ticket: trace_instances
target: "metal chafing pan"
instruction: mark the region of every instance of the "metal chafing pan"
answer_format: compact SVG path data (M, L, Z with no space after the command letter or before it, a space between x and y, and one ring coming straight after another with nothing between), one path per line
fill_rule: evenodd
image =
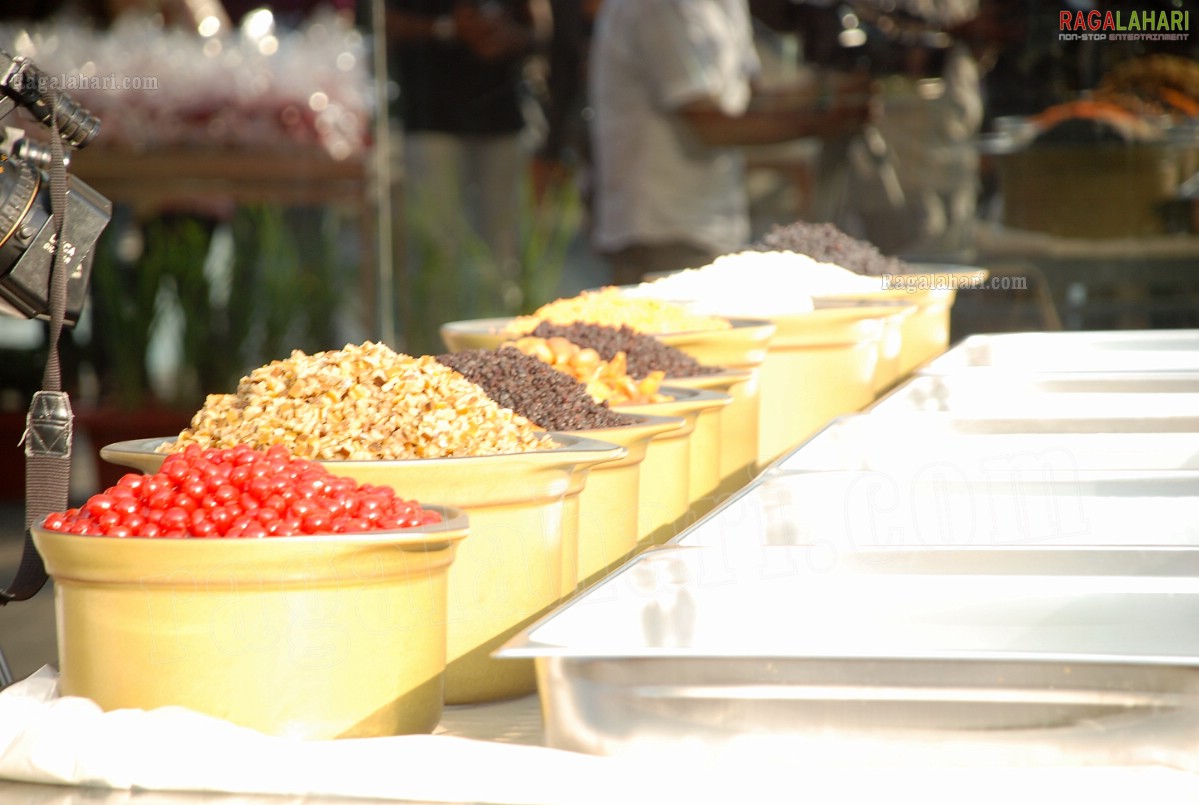
M962 574L1087 575L1162 577L1199 575L1199 472L1089 471L971 475L949 465L930 464L914 471L796 472L768 470L755 485L676 538L674 545L711 547L729 554L761 552L766 545L799 546L814 566L833 569L846 562L862 562L899 573L913 570Z
M773 464L771 470L841 471L862 470L912 472L927 468L952 468L966 475L997 478L1044 478L1078 470L1199 470L1199 418L1130 419L1122 422L1124 429L1095 431L1085 419L1030 418L1037 428L1019 432L1010 421L977 420L948 414L934 413L905 416L849 415L835 419L812 438ZM1193 424L1191 431L1182 428L1189 422Z
M806 752L831 753L861 761L863 749L951 761L993 760L1100 762L1144 748L1160 763L1177 740L1177 763L1199 765L1190 752L1199 718L1199 577L1148 580L1135 576L965 576L941 573L885 572L854 559L830 570L815 568L799 549L777 547L758 554L669 548L643 554L506 645L499 656L535 658L548 743L560 748L599 753L779 739L794 742L797 763L816 759Z
M1148 419L1170 417L1188 418L1199 427L1199 372L1151 374L1139 373L1093 373L1012 375L982 371L912 377L869 407L868 412L877 414L941 412L964 418L987 419L1053 418L1058 419Z
M945 374L982 367L1017 373L1118 372L1175 372L1199 371L1199 329L1179 330L1043 332L970 336L919 370L919 374Z
M949 464L930 463L914 470L809 471L767 470L749 490L675 539L681 545L724 545L728 543L820 546L838 554L881 549L1035 553L1043 549L1168 549L1199 556L1199 474L1192 471L1051 469L982 475L967 473ZM1035 572L1036 558L1030 558L1030 572Z

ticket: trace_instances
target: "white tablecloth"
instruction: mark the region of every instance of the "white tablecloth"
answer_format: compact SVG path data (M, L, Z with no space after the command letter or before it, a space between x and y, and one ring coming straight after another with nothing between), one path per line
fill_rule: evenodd
M442 734L320 742L271 737L180 708L103 712L89 700L57 695L57 674L48 667L0 693L0 780L150 791L198 791L299 796L357 797L407 801L509 803L844 802L1000 803L1053 801L1177 803L1199 803L1199 775L1158 766L873 767L865 755L860 768L826 767L805 760L805 752L712 754L709 750L683 744L640 756L594 757L520 743L529 738L529 702L504 703L481 711L452 713ZM490 731L497 740L476 740L445 732ZM512 717L512 729L503 729L504 719Z

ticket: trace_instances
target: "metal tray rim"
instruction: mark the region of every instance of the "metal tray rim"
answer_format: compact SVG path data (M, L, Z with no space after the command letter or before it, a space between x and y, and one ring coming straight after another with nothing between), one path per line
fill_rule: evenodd
M833 661L856 660L893 663L942 663L946 662L991 663L1001 662L1051 664L1069 663L1095 665L1162 666L1199 667L1199 656L1185 655L1111 654L1076 652L1050 653L1046 652L994 651L970 650L867 652L761 652L750 649L719 652L672 647L628 649L593 649L582 646L564 646L530 641L523 632L495 652L493 656L500 658L524 659L531 658L569 658L585 660L668 660L683 658L691 660L814 661Z
M1199 481L1199 469L1083 469L1071 470L1071 477L1057 482L1042 482L1048 485L1067 485L1071 483L1092 481L1129 482L1163 481L1168 482ZM830 470L803 468L779 468L762 472L751 486L757 489L771 479L804 476L839 477L905 477L903 471L883 470L860 470L856 469ZM963 482L983 481L987 479L966 474L962 478Z
M986 378L994 381L1019 376L1038 382L1093 382L1114 381L1128 384L1129 388L1092 393L1096 395L1130 395L1170 393L1137 390L1132 384L1138 381L1149 383L1166 381L1199 383L1199 370L1193 371L1171 370L1158 373L1142 370L1099 372L1084 370L1076 372L1062 371L1010 370L976 366L954 371L914 374L877 398L864 409L864 413L892 414L886 409L917 389L937 384ZM1070 391L1041 391L1034 394L1045 396L1070 395ZM1172 416L1153 415L1149 416L1138 415L1137 418L1191 418L1181 414ZM1088 416L1084 415L1069 419L1113 419L1112 415ZM944 413L939 411L925 412L899 410L894 413ZM970 416L969 412L947 412L959 416ZM979 418L994 419L993 414Z
M970 364L963 359L963 353L998 340L1014 342L1030 340L1039 337L1072 343L1086 343L1088 338L1097 344L1121 340L1129 341L1158 339L1191 340L1199 341L1199 328L1181 329L1101 330L977 333L968 336L914 370L913 375L920 376L986 372L1040 376L1046 374L1071 375L1081 372L1095 373L1095 369L1073 370L1067 367L1046 368L1042 369ZM1114 377L1135 374L1187 373L1186 369L1168 369L1158 370L1138 368L1121 369L1117 367L1104 371ZM1199 352L1198 348L1187 352Z

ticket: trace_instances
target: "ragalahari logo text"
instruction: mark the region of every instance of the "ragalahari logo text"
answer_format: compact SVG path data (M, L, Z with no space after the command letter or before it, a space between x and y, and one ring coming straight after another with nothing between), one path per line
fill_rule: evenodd
M1190 11L1181 9L1165 10L1086 10L1062 10L1059 14L1059 41L1185 41L1189 38L1190 24Z

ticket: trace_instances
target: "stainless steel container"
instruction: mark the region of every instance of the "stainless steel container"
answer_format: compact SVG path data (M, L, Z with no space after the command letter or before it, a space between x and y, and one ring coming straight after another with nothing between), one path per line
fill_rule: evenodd
M1087 419L1031 418L1037 429L1017 430L1018 421L975 419L943 413L909 415L850 415L834 420L804 444L773 464L770 469L798 471L839 471L868 470L909 473L924 468L954 468L964 475L1006 477L1022 472L1026 477L1046 477L1046 473L1080 470L1199 470L1199 423L1193 431L1184 428L1196 418L1123 419L1124 430L1095 430Z
M1061 552L1076 574L1095 573L1092 564L1117 562L1104 554L1127 555L1166 552L1195 571L1194 560L1199 554L1199 472L1040 470L971 475L951 466L933 463L914 471L804 472L771 471L742 495L676 539L676 544L739 550L771 545L802 546L815 566L832 568L861 554L877 554L875 562L895 562L894 552L939 551L957 572L989 573L999 553L1008 572L1039 574L1047 553Z
M979 367L1002 370L1013 374L1047 372L1154 372L1199 371L1199 329L1179 330L1041 332L970 336L919 370L919 374L946 374Z
M866 766L882 758L941 762L1096 763L1143 750L1140 760L1198 766L1190 747L1199 718L1199 629L1199 577L1041 575L1025 577L884 571L856 559L832 569L815 568L799 548L774 548L762 553L664 549L641 555L608 580L570 602L507 644L499 656L535 658L548 743L555 747L601 754L718 746L784 746L796 750L795 763L850 760Z
M1058 419L1086 419L1188 417L1199 423L1199 372L1165 373L1158 375L1129 372L1124 375L1091 373L1012 375L1008 373L968 372L913 377L873 404L867 411L877 414L939 412L975 419L1051 418Z

